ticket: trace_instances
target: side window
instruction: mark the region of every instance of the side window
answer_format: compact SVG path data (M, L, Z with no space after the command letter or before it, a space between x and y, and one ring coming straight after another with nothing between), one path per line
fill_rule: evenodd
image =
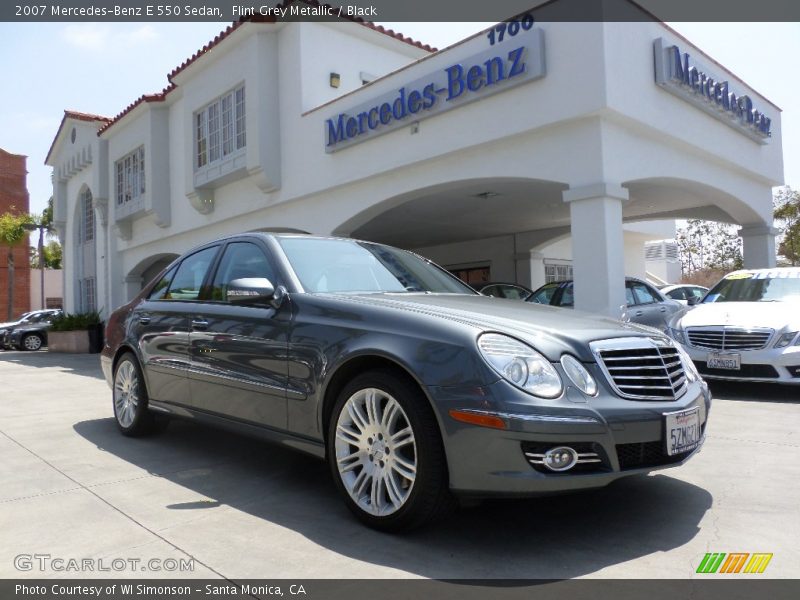
M666 294L669 298L676 300L687 300L686 293L686 288L678 288L673 290L672 290Z
M699 301L702 299L706 292L706 291L701 288L694 287L696 288L690 288L690 294Z
M570 307L574 306L574 287L572 283L568 285L564 286L561 297L559 301L558 305L564 307Z
M501 289L504 298L520 300L527 296L527 292L521 288L513 286L507 286Z
M267 278L274 286L278 285L274 272L265 254L257 245L247 242L233 242L226 247L213 281L210 299L218 301L227 301L227 288L231 281L242 278Z
M181 263L163 298L165 300L197 300L200 294L201 287L210 266L218 250L217 245L195 253L184 259Z
M627 306L632 306L637 303L634 295L631 283L626 282L625 292L626 296L626 302Z
M148 297L149 300L160 300L164 299L169 285L173 278L178 268L174 267L166 273L152 289Z
M631 287L637 300L636 304L652 304L660 301L660 299L652 293L650 289L644 284L637 282L633 282Z

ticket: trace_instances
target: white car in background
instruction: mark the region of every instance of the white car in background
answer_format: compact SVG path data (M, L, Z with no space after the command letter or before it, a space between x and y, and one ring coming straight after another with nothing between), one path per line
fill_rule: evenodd
M695 308L674 318L670 323L668 332L688 353L704 378L772 382L800 385L800 268L775 268L737 271L728 275L715 285Z
M699 303L708 291L707 287L690 284L677 284L660 287L659 290L662 294L669 298L677 301L684 305L693 306Z

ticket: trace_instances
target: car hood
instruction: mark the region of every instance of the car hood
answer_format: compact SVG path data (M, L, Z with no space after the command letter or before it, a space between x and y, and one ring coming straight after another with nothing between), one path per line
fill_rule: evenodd
M697 305L680 318L680 324L683 328L697 326L719 326L724 325L748 328L764 327L780 330L789 325L795 329L800 327L800 304L787 302L716 302Z
M467 294L371 294L335 295L336 299L348 303L368 304L373 306L422 314L461 323L483 331L494 331L508 334L525 340L555 362L568 348L583 361L594 361L587 344L595 340L622 337L663 335L655 329L575 310L527 303L522 301Z
M0 323L0 329L5 329L13 327L19 324L21 322L19 321L11 321L9 322L4 322Z

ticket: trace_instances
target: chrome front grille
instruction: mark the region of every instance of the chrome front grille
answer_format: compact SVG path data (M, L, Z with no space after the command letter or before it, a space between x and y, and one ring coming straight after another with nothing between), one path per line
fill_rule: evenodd
M735 327L721 326L713 326L711 327L688 327L687 332L689 344L693 347L714 350L756 350L764 348L768 343L774 331L773 329L763 328L748 329Z
M687 386L687 381L679 352L670 341L664 338L621 338L592 342L590 345L609 382L617 393L624 398L647 400L675 400L685 393Z

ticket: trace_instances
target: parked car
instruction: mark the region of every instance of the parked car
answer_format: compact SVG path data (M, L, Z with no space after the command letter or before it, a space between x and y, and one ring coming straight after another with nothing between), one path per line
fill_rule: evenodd
M652 286L644 281L631 277L626 277L625 286L627 309L626 320L666 331L669 321L672 316L685 310L685 306L674 300L667 298ZM537 289L527 300L527 302L569 308L574 307L573 280L545 284Z
M701 302L703 298L709 289L703 286L688 284L676 284L660 287L659 291L666 297L677 301L684 305L693 306Z
M800 384L800 275L800 268L776 268L737 271L726 276L707 293L703 301L692 310L675 318L670 324L670 335L685 348L705 378L716 379L761 381L791 384Z
M4 349L11 349L18 346L13 341L14 339L21 340L20 335L14 336L11 334L16 330L28 330L32 332L30 339L26 342L32 347L24 349L37 350L44 345L46 345L46 333L43 337L39 332L39 326L43 324L49 325L52 318L61 313L61 309L44 309L25 313L16 321L12 322L0 323L0 345Z
M682 464L702 446L711 396L687 356L668 337L636 325L520 302L502 302L480 295L440 267L412 253L369 242L289 234L248 233L217 240L190 251L167 268L133 300L110 314L100 363L112 391L113 412L119 430L130 437L149 433L163 416L185 417L247 432L326 459L336 486L350 510L365 523L380 530L405 530L433 520L452 506L454 496L516 496L601 487L621 477Z
M519 284L503 283L487 283L472 287L477 291L484 295L488 296L511 299L522 300L526 300L533 292L528 288Z

